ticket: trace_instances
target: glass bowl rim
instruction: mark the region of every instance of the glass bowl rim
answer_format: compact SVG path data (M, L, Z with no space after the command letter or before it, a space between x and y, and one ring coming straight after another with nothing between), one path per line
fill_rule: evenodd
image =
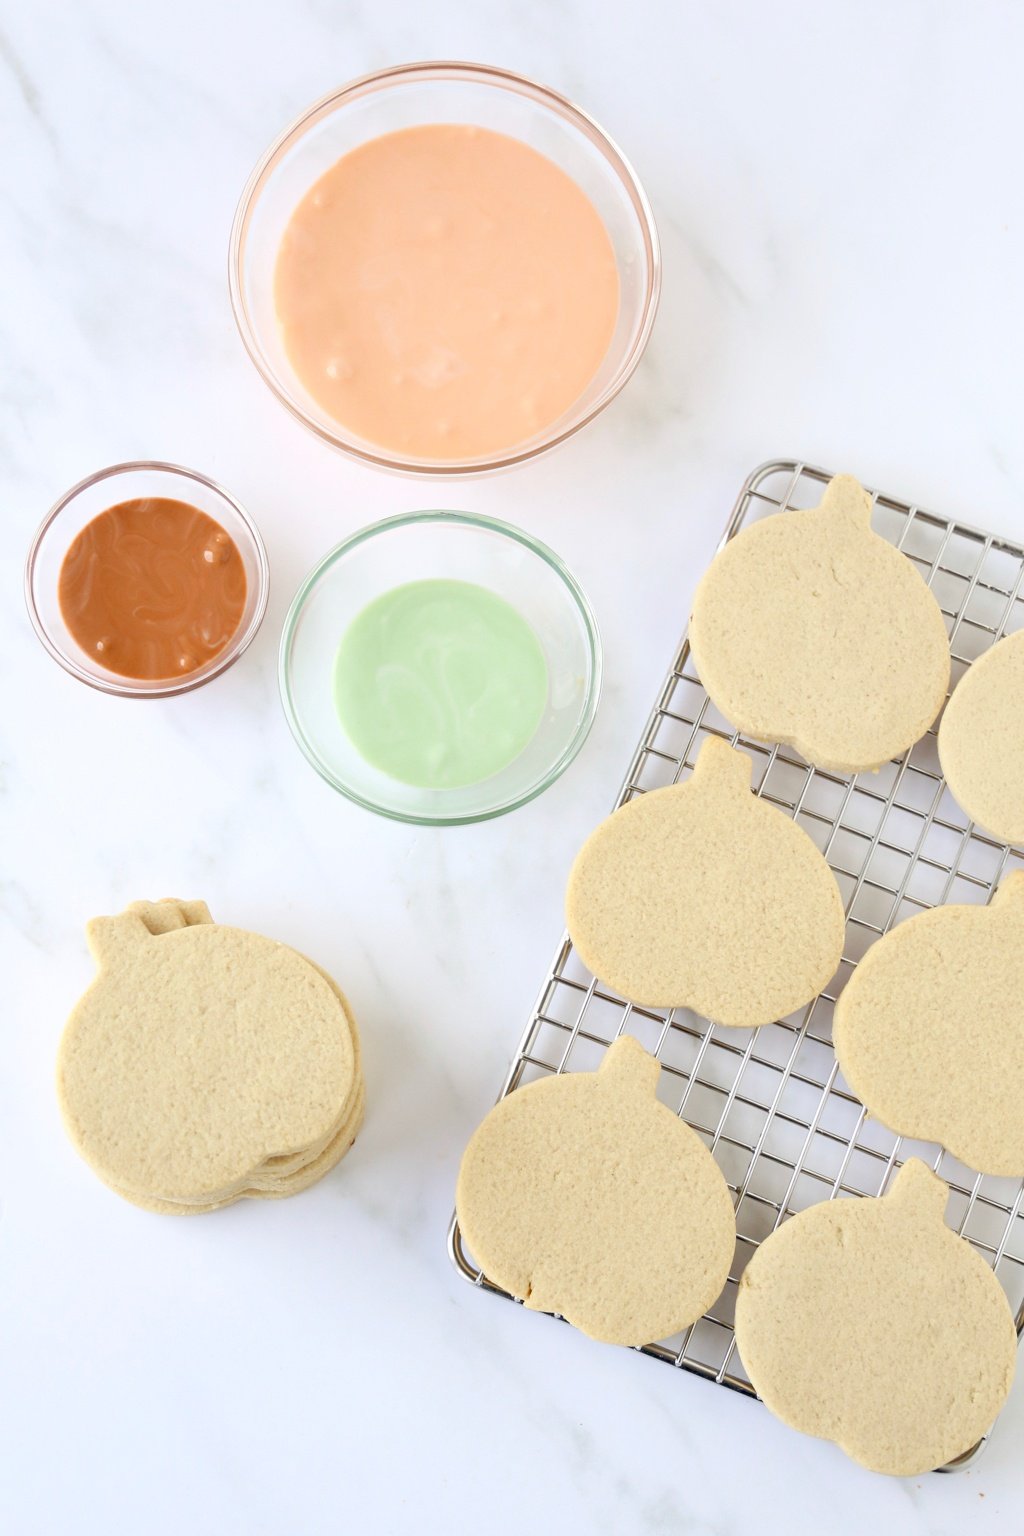
M284 713L292 735L309 764L330 787L361 808L395 821L418 826L466 825L497 818L531 802L557 781L575 759L590 733L600 701L603 672L603 655L598 625L586 594L564 562L549 546L513 524L486 515L443 509L426 509L390 516L362 527L325 553L304 578L292 600L283 626L279 650L278 681ZM542 777L525 791L494 806L469 813L423 814L385 806L342 781L318 756L298 720L290 686L290 656L296 629L305 605L322 578L347 555L376 536L404 527L418 525L441 525L497 534L521 545L547 564L559 579L583 623L590 665L590 675L585 700L572 736Z
M24 595L30 623L47 652L74 678L108 695L136 699L167 698L190 692L222 674L248 649L263 622L269 599L269 562L262 536L248 511L227 489L203 473L166 460L129 460L106 466L79 480L57 499L38 526L30 545L24 569ZM227 503L239 518L250 541L257 569L256 602L251 618L213 661L212 667L201 675L148 688L138 685L146 680L120 682L95 676L56 643L40 613L35 595L36 567L44 539L65 509L82 493L103 482L129 474L148 472L166 473L200 485Z
M284 128L261 155L243 187L232 222L228 253L228 286L233 317L248 356L264 382L295 419L338 450L359 461L396 472L424 478L482 476L534 459L575 435L611 403L633 375L646 349L659 306L662 276L661 246L653 210L639 177L619 145L592 116L570 98L528 76L491 64L452 60L426 60L390 66L358 76L311 104ZM251 318L242 280L243 253L253 210L265 182L281 157L317 120L374 88L403 84L422 76L453 80L468 80L527 96L535 96L596 146L628 194L640 227L647 263L647 280L638 332L607 386L585 412L562 429L525 449L515 448L467 461L404 459L387 451L354 441L340 424L333 431L314 419L291 394L266 356Z

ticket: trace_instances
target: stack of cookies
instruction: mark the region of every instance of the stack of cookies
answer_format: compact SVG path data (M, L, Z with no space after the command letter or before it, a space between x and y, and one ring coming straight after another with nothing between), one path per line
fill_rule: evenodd
M130 1202L152 1211L179 1214L207 1212L244 1198L277 1199L307 1188L334 1167L353 1143L363 1118L364 1092L357 1030L342 992L316 965L285 945L245 931L214 924L204 902L135 902L120 916L95 919L86 930L99 973L74 1010L63 1033L58 1062L58 1092L66 1128L77 1149L103 1181Z

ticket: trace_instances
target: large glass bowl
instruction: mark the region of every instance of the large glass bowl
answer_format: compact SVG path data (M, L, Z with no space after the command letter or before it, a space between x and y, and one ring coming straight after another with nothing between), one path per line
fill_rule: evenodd
M642 186L621 151L587 114L559 94L528 79L491 66L436 61L396 67L354 81L312 106L271 145L255 168L241 196L230 236L229 279L232 308L246 349L266 383L297 419L340 450L379 466L422 475L479 474L525 461L569 437L597 415L620 391L635 369L649 339L660 292L660 250L653 215ZM520 139L549 157L579 184L601 215L615 251L620 283L620 309L615 333L598 372L568 411L532 438L494 454L468 459L416 460L353 436L308 393L288 361L274 305L274 273L279 244L291 214L311 186L342 156L364 142L388 132L428 123L473 123Z
M558 557L547 547L520 530L497 520L452 511L423 511L385 519L354 534L323 557L297 591L285 623L280 650L280 687L288 724L307 759L327 783L364 808L398 820L431 825L467 823L501 815L533 799L556 780L578 753L592 725L600 694L601 652L597 626L584 593ZM490 778L458 788L428 789L402 783L369 764L349 740L335 709L333 674L338 645L350 622L373 600L402 583L432 578L463 580L488 588L513 606L531 626L543 649L549 678L548 702L538 730L519 756Z
M178 465L157 461L136 461L106 467L76 484L54 504L34 536L25 567L25 596L31 622L47 651L75 678L105 693L128 698L159 698L186 693L220 675L240 657L254 639L265 613L269 594L269 567L263 541L249 514L233 496L206 476ZM59 603L59 577L65 555L76 536L100 513L122 502L146 498L165 498L186 502L208 515L229 533L243 560L247 585L245 605L237 629L225 648L202 666L182 676L163 679L135 679L110 671L76 643L65 622Z

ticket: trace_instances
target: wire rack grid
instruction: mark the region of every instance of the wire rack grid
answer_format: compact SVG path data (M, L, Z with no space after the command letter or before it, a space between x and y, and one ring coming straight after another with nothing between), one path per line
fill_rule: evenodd
M830 1040L835 998L869 945L909 915L946 902L986 903L1007 871L1024 867L1024 853L978 831L952 799L940 772L934 728L901 760L852 777L810 768L792 748L766 745L736 732L715 710L697 677L685 635L630 766L616 805L688 776L705 737L716 734L751 755L755 792L796 819L827 858L842 891L847 918L843 959L830 987L799 1013L754 1031L718 1028L687 1010L653 1010L634 1006L599 983L581 964L566 934L556 952L500 1095L545 1075L595 1069L612 1039L632 1034L661 1061L658 1095L699 1133L721 1166L735 1200L738 1235L734 1264L724 1291L710 1311L683 1333L639 1351L753 1396L734 1342L733 1313L738 1280L756 1247L790 1215L824 1199L880 1195L907 1157L921 1156L951 1188L946 1221L987 1259L1008 1293L1019 1335L1024 1327L1024 1182L978 1175L937 1146L897 1137L872 1120L843 1082ZM951 687L973 660L1002 636L1024 626L1024 546L874 492L872 526L912 560L936 595L947 622L953 657ZM777 460L761 466L746 480L721 542L761 516L818 503L831 474L800 462ZM453 1218L448 1247L457 1270L475 1285L497 1291L476 1265ZM979 1451L981 1443L952 1465L965 1466Z

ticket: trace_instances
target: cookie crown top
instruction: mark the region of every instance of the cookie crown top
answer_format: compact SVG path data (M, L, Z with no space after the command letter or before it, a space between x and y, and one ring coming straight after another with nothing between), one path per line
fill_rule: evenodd
M660 1063L631 1037L622 1036L611 1043L598 1069L599 1080L602 1085L608 1084L617 1092L638 1095L647 1099L655 1097L657 1083L660 1072Z
M720 737L707 737L701 748L694 767L691 783L702 789L715 791L733 796L747 794L751 788L752 760L748 755L732 747Z
M212 924L213 920L205 902L197 900L182 901L172 898L165 898L156 902L140 901L132 903L120 914L93 918L86 926L87 941L94 958L103 965L131 952L155 937L187 927Z
M872 504L871 498L854 476L841 474L834 477L825 488L821 501L815 510L845 517L866 528L870 527Z
M887 1202L891 1202L913 1211L920 1215L943 1222L949 1190L943 1180L920 1159L910 1158L898 1172L891 1186L882 1198Z

